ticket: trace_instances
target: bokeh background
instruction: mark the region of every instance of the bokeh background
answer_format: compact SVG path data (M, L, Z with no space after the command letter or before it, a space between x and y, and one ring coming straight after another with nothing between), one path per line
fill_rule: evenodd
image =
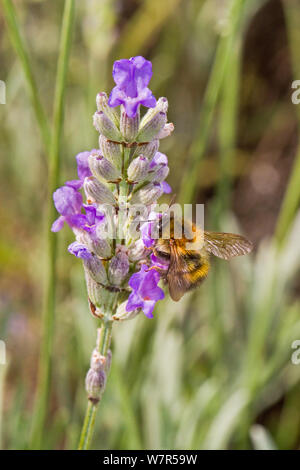
M161 150L168 155L171 170L168 180L181 202L205 203L206 228L242 232L255 243L254 254L228 262L215 259L210 277L202 286L176 304L167 298L157 306L153 321L141 315L135 320L116 325L113 332L113 363L105 394L98 413L93 449L297 449L300 445L300 367L291 363L292 342L300 338L300 224L299 203L300 183L299 142L300 108L291 101L292 81L300 78L300 5L298 0L84 0L77 0L65 91L65 116L59 153L61 182L76 177L75 154L97 146L97 134L92 124L96 92L109 91L113 85L111 71L114 60L141 54L153 62L154 75L150 86L156 97L165 96L169 99L169 119L176 126L173 135L161 143ZM74 237L68 227L58 234L54 339L50 354L52 367L46 414L38 438L32 429L40 392L37 384L43 334L43 309L49 259L47 252L47 206L49 157L36 115L19 47L12 32L9 5L14 5L16 26L29 57L29 65L46 118L51 123L64 1L3 0L0 12L0 79L6 82L6 105L0 105L1 122L0 137L0 270L0 337L7 346L7 365L0 365L0 441L2 448L17 449L31 448L60 449L76 448L86 404L84 380L95 339L97 323L89 313L81 264L65 250Z

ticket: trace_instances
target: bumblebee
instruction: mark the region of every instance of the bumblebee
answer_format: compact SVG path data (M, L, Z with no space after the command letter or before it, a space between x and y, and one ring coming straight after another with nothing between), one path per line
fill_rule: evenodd
M161 274L168 286L171 298L175 301L179 301L184 294L200 285L207 277L210 267L209 258L211 254L221 259L228 260L236 256L240 256L250 253L253 247L252 243L244 237L237 234L205 231L196 227L193 223L188 223L188 230L186 230L186 222L178 221L171 214L167 237L165 228L162 223L160 228L161 236L157 241L153 249L154 255L168 266L167 269L155 267ZM181 225L181 232L183 235L179 238L175 237L176 226Z

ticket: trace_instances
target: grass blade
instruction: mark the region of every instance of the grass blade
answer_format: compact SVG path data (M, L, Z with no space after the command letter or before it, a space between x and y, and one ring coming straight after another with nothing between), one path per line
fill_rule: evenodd
M251 439L255 450L276 450L277 448L270 434L263 426L259 425L256 424L251 427L250 432Z
M275 233L275 237L278 245L281 246L284 239L288 232L294 216L298 208L300 200L300 145L298 145L298 149L295 158L290 178L280 212ZM299 6L299 2L293 0L286 4L282 3L285 10L285 14L291 52L292 64L295 78L300 77L299 54L299 50L298 46L299 42L299 23L300 19ZM300 128L300 110L299 105L295 105L297 109L297 114L299 126Z
M229 209L230 205L231 180L233 175L235 154L238 110L239 94L240 69L241 51L241 41L237 40L234 46L229 59L224 80L224 85L221 99L220 120L219 132L220 138L220 157L219 161L220 169L219 173L220 177L217 187L217 191L215 203L215 224L216 228L221 230L220 223L220 219L223 213Z
M50 148L50 132L48 123L39 95L28 53L26 49L25 43L20 33L20 27L18 23L14 7L11 0L3 0L3 10L6 21L11 41L21 62L24 74L27 84L32 104L35 114L37 122L39 126L42 138L46 151L48 152Z
M4 385L5 381L5 377L7 366L0 363L0 449L2 449L3 445L2 443L3 439L3 407L4 403L3 394Z
M147 0L142 2L140 7L137 11L134 16L128 24L122 36L120 49L118 52L118 57L126 57L129 55L133 56L139 53L141 53L151 40L154 34L159 30L176 8L181 0L166 0L162 2L159 0Z
M193 198L197 183L197 179L199 172L199 166L203 159L210 133L214 112L221 88L229 57L231 53L241 21L245 0L232 0L228 26L228 31L220 38L213 66L208 84L205 93L199 124L198 138L194 141L190 150L190 163L182 182L179 200L189 204Z
M53 119L53 135L50 150L48 191L48 213L47 224L48 250L48 267L45 296L45 307L43 319L43 334L39 367L39 373L31 439L31 449L40 448L42 441L42 436L46 417L51 375L52 350L54 330L55 298L56 249L57 241L57 235L51 232L51 226L55 218L56 211L53 205L52 194L59 184L59 169L60 165L59 152L64 116L64 108L66 80L71 41L71 37L74 19L74 0L66 0L64 10L61 33L60 52L58 60L55 93Z

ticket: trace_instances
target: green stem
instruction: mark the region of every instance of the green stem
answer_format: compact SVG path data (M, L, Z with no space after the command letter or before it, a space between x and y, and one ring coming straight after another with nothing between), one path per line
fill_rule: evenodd
M215 108L219 95L223 81L226 68L241 22L245 0L232 0L228 24L228 29L221 37L218 45L214 63L208 84L205 92L201 114L199 122L199 128L198 137L192 145L190 152L190 163L188 168L184 175L179 198L180 202L190 203L193 198L199 176L199 168L204 156L209 136Z
M239 92L240 67L241 49L241 40L237 40L230 56L226 70L221 94L220 105L219 134L219 177L212 209L212 217L210 221L215 230L222 231L222 222L230 207L231 189L231 181L233 173L235 154L237 117ZM223 312L224 308L224 299L221 294L224 290L222 275L222 265L217 263L211 275L212 276L210 301L211 305L212 318L214 325L213 335L214 347L217 357L221 357L225 347L227 338ZM221 363L216 360L216 364Z
M300 146L298 143L298 147L290 177L279 215L275 234L275 238L278 246L280 248L289 230L300 201ZM292 65L295 78L299 78L300 74L299 55L299 51L298 46L300 37L299 28L300 15L299 10L299 2L295 0L290 0L286 5L282 2L285 9L285 15L286 19L290 50L291 50ZM300 129L300 105L295 105L295 107L298 120L298 126Z
M88 400L88 404L83 425L82 429L79 443L78 450L87 450L90 446L90 445L94 431L95 424L95 420L98 407L98 403L96 404ZM105 321L103 323L97 343L97 348L101 355L106 356L110 345L112 328L112 321Z
M18 23L14 7L11 0L3 0L3 10L12 44L21 62L24 74L27 84L31 101L40 130L44 145L47 152L49 152L50 146L50 132L48 123L40 98L30 62L28 53L26 49L25 42L20 33L20 27Z
M216 196L214 204L214 226L217 230L221 230L222 220L223 214L227 212L230 206L232 178L234 173L235 153L237 125L238 110L240 71L241 47L241 38L238 38L232 50L226 70L220 105L219 143L220 152L219 165L219 177L216 192Z
M51 226L56 216L56 212L52 200L52 194L59 184L59 170L60 164L59 152L64 116L64 108L66 80L71 41L71 37L74 19L74 0L66 0L63 15L60 46L60 53L58 59L54 104L53 119L53 134L50 148L48 186L48 215L47 219L48 263L48 269L46 283L44 315L43 318L43 333L42 346L39 364L39 370L36 400L33 418L33 423L31 439L31 449L40 448L41 444L47 411L51 374L52 353L54 330L55 296L56 291L55 287L56 267L57 236L51 232Z

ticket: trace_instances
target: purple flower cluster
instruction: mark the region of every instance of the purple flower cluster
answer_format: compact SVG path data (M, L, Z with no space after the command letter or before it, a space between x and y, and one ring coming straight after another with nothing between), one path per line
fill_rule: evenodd
M171 193L171 188L165 180L169 172L167 156L157 151L160 139L169 135L173 129L173 124L167 122L166 116L168 103L166 98L160 98L157 102L148 86L152 76L152 63L140 56L115 61L113 69L113 77L116 84L108 99L105 93L99 94L97 98L96 128L100 134L99 141L100 148L82 152L76 155L78 179L68 181L54 192L53 197L55 207L60 215L54 222L51 231L56 232L61 230L66 222L74 232L77 240L67 247L70 253L84 261L88 290L93 302L99 306L103 300L100 294L95 300L92 295L97 295L97 289L88 289L94 282L103 284L108 281L107 292L113 292L109 287L128 286L132 289L126 305L126 312L142 310L148 318L152 318L156 302L164 298L164 292L158 285L161 278L159 271L168 268L168 264L156 258L150 249L156 242L151 236L152 225L157 222L159 214L151 213L149 218L153 220L142 225L140 238L129 239L128 246L125 237L121 245L117 245L103 238L98 227L109 218L102 211L104 202L111 205L118 220L119 184L128 184L129 205L136 201L144 203L149 211L152 203L157 201L162 193ZM118 142L136 147L136 151L128 168L124 170L123 151ZM140 105L155 109L149 113L140 122L139 115ZM129 277L127 272L131 272L139 262L140 270ZM89 204L84 204L81 192L82 187L86 194ZM121 114L110 109L122 105Z
M95 234L96 228L99 223L103 221L105 217L103 213L99 211L95 205L87 205L83 204L83 199L79 190L83 185L84 178L91 175L91 174L88 164L88 158L91 152L80 152L76 157L77 162L78 180L67 181L64 186L61 187L56 190L53 195L54 204L60 216L54 222L51 229L54 233L60 231L63 227L65 222L72 228L77 228L82 229L92 234ZM81 212L85 209L85 213Z
M152 64L141 56L137 56L129 59L122 59L115 62L113 68L113 77L116 85L111 92L108 103L112 108L123 104L126 112L129 117L134 118L140 105L150 108L156 107L156 100L148 86L152 76Z
M155 269L151 269L145 264L143 264L140 271L132 275L129 281L129 285L132 289L132 292L129 297L126 308L128 312L141 308L146 316L149 318L153 318L152 312L157 301L164 299L164 292L158 285L160 277L159 273Z
M168 159L166 155L160 152L156 152L156 154L155 155L150 163L149 169L156 173L157 175L157 179L163 179L165 176L164 172L165 173L166 171L168 175L169 170L168 165ZM163 180L161 183L162 187L164 193L169 194L173 191L171 187L167 182Z

